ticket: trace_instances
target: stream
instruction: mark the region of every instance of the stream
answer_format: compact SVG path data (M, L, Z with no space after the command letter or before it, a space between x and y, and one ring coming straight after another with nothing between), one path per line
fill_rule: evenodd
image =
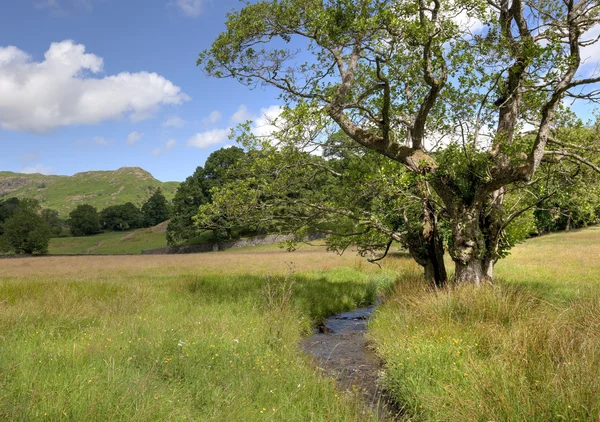
M377 414L380 421L395 421L393 407L386 399L381 387L379 378L380 361L376 354L368 347L365 337L368 319L377 306L371 306L335 315L325 320L324 324L317 328L315 334L303 341L301 345L307 354L313 358L317 367L327 375L336 379L341 390L358 393L370 410Z

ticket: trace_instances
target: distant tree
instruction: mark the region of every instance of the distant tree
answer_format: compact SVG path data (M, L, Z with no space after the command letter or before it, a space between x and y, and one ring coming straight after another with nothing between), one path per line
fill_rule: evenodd
M18 198L14 197L1 201L0 202L0 234L2 234L2 223L3 223L12 216L20 201Z
M138 228L142 226L142 215L141 211L137 206L130 202L124 204L109 206L101 211L100 214L101 226L106 229L120 231Z
M3 225L4 231L2 244L4 248L19 254L23 253L32 254L46 254L48 251L48 246L51 235L51 231L49 226L46 222L38 213L40 207L38 201L31 199L23 199L18 204L11 217L6 220Z
M84 236L96 234L101 232L100 222L100 218L96 208L87 204L77 205L76 209L69 214L70 218L68 222L71 232L75 236Z
M173 200L172 218L167 229L167 240L169 244L175 244L191 240L198 235L201 230L209 230L209 228L195 226L193 218L198 212L200 206L209 204L212 200L212 191L241 179L236 169L241 159L248 158L242 147L229 147L220 149L210 154L205 163L204 167L197 167L193 175L189 177L179 187ZM214 221L208 226L218 237L223 230L227 233L228 238L231 234L231 230L224 227L215 228L218 226ZM216 218L221 222L225 222L226 218ZM229 227L228 223L224 224Z
M166 200L160 188L158 188L147 201L143 204L141 209L143 217L143 222L145 227L152 227L169 219L169 208Z
M194 225L192 217L196 215L200 206L209 202L205 190L204 169L200 165L192 175L182 182L176 192L173 200L172 217L167 228L167 241L171 245L187 241L198 235L198 230Z
M59 215L57 210L47 209L42 209L41 216L48 225L50 229L52 237L57 237L61 234L64 224L63 220L59 219Z

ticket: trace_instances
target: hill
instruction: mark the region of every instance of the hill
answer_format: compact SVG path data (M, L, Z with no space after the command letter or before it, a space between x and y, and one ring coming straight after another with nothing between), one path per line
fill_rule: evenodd
M30 197L39 200L43 207L57 210L62 217L67 217L70 211L78 205L86 203L96 207L100 210L108 206L132 202L139 206L148 198L153 190L160 187L168 200L172 199L180 182L162 182L157 180L148 172L138 167L123 167L114 171L93 171L78 173L72 176L63 176L32 174L24 174L9 172L0 172L0 197Z

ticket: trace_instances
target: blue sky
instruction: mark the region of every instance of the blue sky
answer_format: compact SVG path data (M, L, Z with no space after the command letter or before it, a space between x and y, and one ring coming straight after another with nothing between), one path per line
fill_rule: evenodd
M235 143L227 138L229 128L241 121L256 119L259 127L279 112L275 90L250 90L234 81L208 78L195 64L198 53L207 47L225 27L226 12L243 5L236 0L1 0L2 13L0 17L0 170L70 175L86 170L110 170L125 166L141 166L161 181L183 180L215 150Z

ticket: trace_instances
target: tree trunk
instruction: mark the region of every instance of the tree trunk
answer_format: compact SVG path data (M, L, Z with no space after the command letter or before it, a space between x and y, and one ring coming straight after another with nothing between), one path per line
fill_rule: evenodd
M484 281L488 284L493 284L493 275L494 271L495 261L494 259L484 259L482 263L482 268L484 275Z
M462 284L472 284L478 286L482 285L485 280L485 272L483 266L483 260L479 259L472 259L466 263L456 262L455 271L455 282Z
M572 213L570 210L567 217L566 229L564 230L567 231L567 232L571 230L572 214Z
M489 265L484 269L484 259L486 256L486 243L480 227L480 217L481 211L478 207L470 208L462 208L454 210L452 222L453 237L450 252L452 258L455 263L455 282L462 283L481 285Z

